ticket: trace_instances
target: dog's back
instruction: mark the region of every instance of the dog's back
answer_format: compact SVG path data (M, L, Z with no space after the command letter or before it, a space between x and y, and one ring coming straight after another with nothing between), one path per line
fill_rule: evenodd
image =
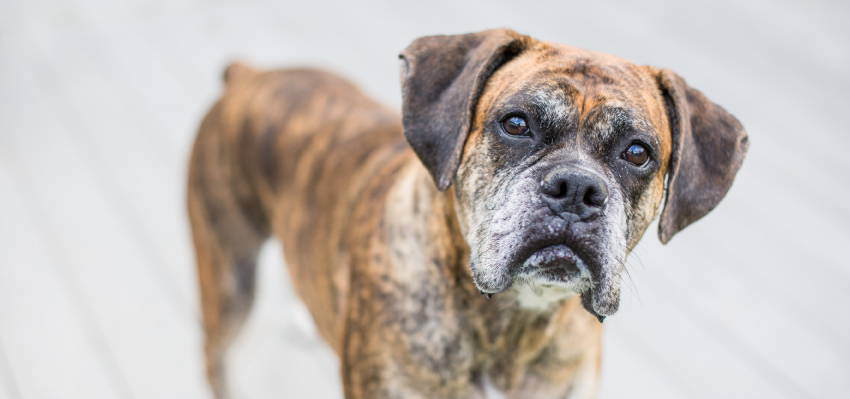
M206 351L211 381L221 381L223 349L244 321L253 296L256 256L263 242L271 235L282 238L289 270L296 289L312 313L324 339L336 350L349 275L349 262L341 248L346 248L342 233L356 227L357 209L375 213L377 207L361 204L358 198L383 188L370 186L369 176L391 172L412 155L404 141L398 115L369 98L351 83L331 73L313 69L290 69L261 72L237 63L228 67L224 73L225 92L204 119L194 145L189 174L188 203L198 264L207 340ZM224 391L224 386L213 386L216 391Z
M206 117L199 134L218 134L222 143L220 150L230 157L226 161L240 181L235 182L237 191L252 190L247 197L262 199L263 204L245 204L253 208L273 212L281 206L276 202L282 196L285 200L308 200L303 209L329 209L328 202L341 199L343 188L352 186L351 182L368 163L369 159L383 148L405 149L399 115L363 94L355 85L332 73L316 69L284 69L261 72L238 63L228 66L224 75L226 86L223 96ZM282 215L269 214L260 219L277 221Z

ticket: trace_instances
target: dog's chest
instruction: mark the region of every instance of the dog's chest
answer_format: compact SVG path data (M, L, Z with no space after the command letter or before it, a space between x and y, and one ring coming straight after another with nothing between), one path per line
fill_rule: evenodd
M559 397L567 399L579 399L592 398L595 396L597 387L597 374L594 369L592 362L585 362L579 368L573 378L546 386L530 386L530 384L522 384L514 388L513 394L507 390L500 388L489 375L485 374L482 378L479 384L481 391L486 399L505 399L515 397L530 397L524 393L529 390L540 393L542 391L548 391L554 395L551 397Z
M539 381L546 380L557 373L556 381L547 381L545 391L552 393L551 397L564 397L575 398L592 397L597 375L595 368L597 362L599 331L596 321L584 313L577 296L562 300L560 305L543 306L548 310L534 310L526 308L518 308L515 301L511 312L506 310L507 303L494 303L499 312L478 311L476 340L479 360L483 366L477 385L486 398L523 397L523 393L536 392L542 388ZM508 297L503 297L501 301L507 301ZM499 301L498 296L491 301Z

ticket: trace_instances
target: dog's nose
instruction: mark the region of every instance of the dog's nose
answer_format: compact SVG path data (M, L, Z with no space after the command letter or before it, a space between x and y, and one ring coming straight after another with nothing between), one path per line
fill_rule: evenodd
M600 213L608 198L609 192L606 184L601 177L591 172L573 168L558 168L548 173L544 178L541 185L541 190L544 200L551 209L557 213L571 213L582 219L588 218Z

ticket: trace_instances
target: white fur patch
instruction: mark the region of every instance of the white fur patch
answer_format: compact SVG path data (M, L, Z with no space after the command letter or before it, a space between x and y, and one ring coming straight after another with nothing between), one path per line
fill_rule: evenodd
M484 393L485 398L490 399L505 399L506 395L494 385L492 381L489 376L485 374L483 377L482 382Z
M533 310L543 311L548 309L553 305L565 299L579 294L573 289L566 287L550 285L539 285L533 283L524 283L516 284L512 287L512 291L515 292L517 301L522 308Z
M550 89L538 89L533 92L535 102L541 106L546 114L546 120L550 122L557 121L568 121L573 113L573 109L568 106L568 102L562 93L554 91Z

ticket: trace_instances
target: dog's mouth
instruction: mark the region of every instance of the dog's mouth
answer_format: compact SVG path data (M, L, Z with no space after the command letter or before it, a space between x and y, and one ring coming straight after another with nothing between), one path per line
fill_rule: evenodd
M537 277L551 283L568 283L573 282L581 278L585 278L589 279L590 275L585 262L578 254L565 244L555 244L545 246L532 252L512 274L515 278L517 276L530 277Z
M574 242L563 235L545 237L535 240L529 240L513 254L513 261L509 261L506 268L496 275L501 277L491 281L490 285L478 284L480 280L476 279L479 290L488 297L507 290L516 282L520 282L522 287L554 288L565 296L559 299L572 295L581 295L583 307L601 321L607 316L616 312L619 301L619 282L616 273L612 274L600 261L600 257L594 256L593 248L586 248L580 244L588 240L581 240ZM473 270L474 278L477 271Z

